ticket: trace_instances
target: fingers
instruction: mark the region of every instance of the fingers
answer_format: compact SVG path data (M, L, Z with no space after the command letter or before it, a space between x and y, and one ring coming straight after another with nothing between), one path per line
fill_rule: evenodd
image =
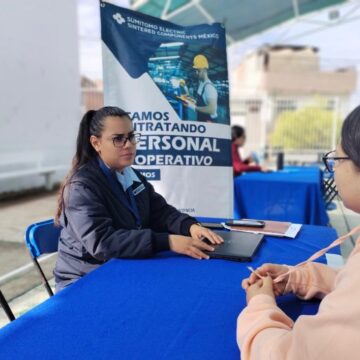
M247 291L251 291L258 288L260 286L256 283L253 284L249 286L248 285Z
M221 244L225 241L222 238L222 237L210 230L208 230L209 235L208 236L209 241L213 243L214 244Z
M218 235L212 231L208 229L204 228L201 230L200 237L206 238L213 244L220 244L224 242L224 240Z
M247 282L249 287L250 286L256 283L261 283L260 281L264 278L265 278L269 277L272 281L270 274L263 274L265 275L260 274L259 269L255 270L257 271L252 272L249 278L244 280L248 281ZM257 274L261 275L263 277L259 277Z
M276 277L277 274L276 269L276 265L267 263L265 264L264 264L255 270L255 272L252 272L249 279L250 283L254 283L259 278L258 274L259 275L266 277L268 275L272 277Z
M215 250L214 247L200 240L198 240L194 239L192 245L193 246L199 249L209 251L213 251Z
M254 270L250 267L248 268L252 271L248 280L248 283L251 285L257 282L260 278L268 276L272 276L273 265L271 264L265 264L253 271Z
M247 289L251 284L249 283L249 279L243 279L241 285L244 290L248 290Z
M210 257L202 251L196 247L195 246L191 246L188 251L187 254L189 256L199 260L204 259L209 259Z
M169 241L170 249L175 252L182 254L198 259L209 259L209 255L204 252L209 252L214 251L214 247L201 241L201 240L196 239L179 235L175 235L171 234L169 237Z
M272 283L272 279L269 275L260 279L256 282L253 284L248 286L246 290L246 294L247 302L249 302L254 296L262 294L268 295L272 297L276 296L275 295L273 289Z
M242 288L245 290L246 290L251 287L258 287L262 286L262 280L258 278L256 282L252 283L249 282L249 279L244 279L241 284Z
M257 294L259 290L259 285L258 283L254 283L246 289L246 300L248 304L251 299L251 298Z
M262 279L261 278L262 282L261 287L268 289L272 291L273 291L273 281L271 277L272 276L267 276Z
M197 259L208 259L211 257L205 253L201 250L212 252L210 251L214 251L214 247L199 240L193 239L192 244L189 248L188 251L188 255Z
M254 284L259 278L256 273L257 272L252 272L249 278L249 282L250 284Z
M261 274L265 276L268 274L266 273L270 273L270 274L274 272L274 265L269 263L266 263L264 264L257 269L257 271Z

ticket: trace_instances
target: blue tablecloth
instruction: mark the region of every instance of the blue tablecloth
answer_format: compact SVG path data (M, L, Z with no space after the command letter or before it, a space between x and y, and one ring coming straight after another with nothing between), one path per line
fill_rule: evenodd
M0 360L49 359L87 359L136 359L239 360L239 352L236 342L236 318L245 305L245 294L240 285L242 279L250 274L245 263L217 260L195 260L167 252L153 259L141 260L112 260L79 281L0 330ZM330 228L311 226L304 226L296 240L267 237L250 265L256 267L265 262L275 262L293 264L303 260L336 238L336 232ZM278 299L279 304L294 319L301 313L315 313L317 308L316 304L301 301L290 295Z
M234 218L251 218L268 220L289 221L295 223L318 225L327 225L329 221L323 198L322 185L322 175L321 170L317 167L288 167L281 171L266 173L248 173L240 176L234 179Z

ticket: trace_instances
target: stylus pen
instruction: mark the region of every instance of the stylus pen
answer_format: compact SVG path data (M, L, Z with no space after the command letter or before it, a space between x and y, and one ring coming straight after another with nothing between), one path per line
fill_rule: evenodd
M247 267L253 274L254 272L256 276L262 279L263 278L265 277L261 275L255 270L250 266L247 266Z

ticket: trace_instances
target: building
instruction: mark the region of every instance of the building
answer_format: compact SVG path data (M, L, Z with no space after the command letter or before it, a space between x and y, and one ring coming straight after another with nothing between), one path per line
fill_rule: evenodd
M103 84L102 80L92 80L84 76L81 76L81 84L82 98L81 103L82 111L85 112L89 110L96 110L104 106L103 91Z
M356 88L357 76L356 70L352 68L335 68L328 70L322 69L318 48L309 46L276 45L272 46L264 46L249 54L232 74L232 89L231 98L232 122L245 125L248 130L248 144L253 148L259 149L265 147L267 143L267 135L272 132L277 116L284 111L294 111L312 102L316 99L321 99L322 106L329 110L342 114L348 111L350 97ZM331 145L324 144L324 148Z
M296 46L276 45L278 46L265 46L259 49L255 52L247 56L236 71L235 80L242 87L255 94L262 93L266 93L272 96L307 96L311 95L336 96L348 97L355 89L356 85L356 72L354 68L342 69L338 69L331 71L322 71L320 67L320 60L317 48ZM236 97L236 88L234 94Z

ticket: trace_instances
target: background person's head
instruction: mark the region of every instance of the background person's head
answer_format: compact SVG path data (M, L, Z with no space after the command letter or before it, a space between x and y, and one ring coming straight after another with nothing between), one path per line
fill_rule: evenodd
M360 106L352 111L346 118L343 124L341 134L341 140L336 150L336 157L347 157L350 159L337 160L335 163L335 179L338 191L346 207L360 213Z
M132 164L135 158L136 146L134 137L130 140L126 137L133 135L133 130L132 123L127 113L123 110L117 107L107 106L95 111L92 110L87 112L82 119L80 125L77 140L77 148L74 160L74 164L77 168L90 160L98 156L110 167L120 171L124 168Z
M231 129L231 134L232 142L238 146L243 146L245 143L246 139L246 135L245 130L242 126L234 125Z
M209 64L207 59L204 55L200 54L198 55L196 55L193 60L193 68L195 71L199 80L204 81L207 79L208 75L207 76L208 72Z

